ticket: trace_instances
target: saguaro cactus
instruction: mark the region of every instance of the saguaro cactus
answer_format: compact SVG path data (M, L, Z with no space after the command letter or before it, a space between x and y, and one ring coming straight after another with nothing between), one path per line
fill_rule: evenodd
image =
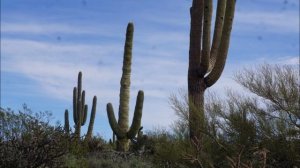
M81 125L82 127L85 123L86 122L88 106L86 105L85 104L85 93L84 89L82 92L82 72L79 72L78 76L78 80L77 87L74 87L73 92L73 120L75 124L75 135L78 137L80 137L81 131Z
M85 104L85 93L84 89L82 92L82 72L79 72L78 77L78 82L77 87L74 87L73 92L73 120L75 124L75 135L79 140L81 133L81 125L82 127L85 123L87 118L88 105ZM94 96L93 101L91 113L90 122L89 121L88 131L86 136L86 140L87 140L91 139L94 122L96 112L97 98L98 97ZM68 117L68 112L66 109L65 114L65 124L67 120L68 123L69 122ZM65 126L66 128L66 123Z
M212 0L193 0L192 6L190 9L191 20L190 39L189 58L188 81L189 109L189 117L190 137L191 139L196 138L201 141L201 131L204 127L204 91L209 87L216 83L221 75L225 65L228 51L233 20L236 0L218 0L217 9L214 32L212 43L211 46L211 33L212 7Z
M144 95L143 91L139 91L137 97L133 120L131 125L129 129L128 122L129 110L130 88L131 61L132 57L132 50L133 32L134 30L133 23L129 23L127 27L126 38L124 50L123 69L122 76L120 84L121 84L120 93L119 117L119 118L117 123L114 113L112 104L110 103L107 104L107 113L110 125L114 133L117 137L117 151L127 151L129 148L129 140L135 137L141 125L142 110L143 106Z

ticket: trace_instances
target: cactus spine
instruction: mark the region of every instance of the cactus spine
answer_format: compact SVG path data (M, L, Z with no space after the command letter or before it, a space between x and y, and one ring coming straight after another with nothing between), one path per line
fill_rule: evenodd
M123 69L122 76L120 84L121 84L120 91L119 118L117 122L115 117L113 107L111 103L107 103L107 113L110 125L113 131L117 138L117 151L128 151L129 147L129 140L135 137L141 125L142 110L143 106L144 95L143 91L139 91L137 97L133 120L131 125L129 129L128 122L129 110L130 88L131 61L132 57L132 45L134 28L133 23L129 23L127 27L126 37L124 50Z
M225 65L228 51L233 20L236 0L218 0L217 9L214 32L212 43L211 46L211 33L212 7L212 0L193 0L192 6L190 9L191 20L190 39L189 58L188 81L189 109L190 139L196 138L201 141L201 129L204 129L204 91L209 87L216 83L221 75Z
M73 92L73 120L75 124L75 136L79 141L81 134L81 125L82 127L85 123L87 118L88 109L88 105L85 104L85 93L84 89L82 92L82 72L79 72L78 76L78 80L77 87L74 87ZM90 120L88 128L88 131L86 136L86 140L88 140L92 137L92 133L94 122L96 112L97 98L98 97L94 96L93 101L92 107ZM65 128L66 130L66 125L69 125L69 121L68 110L66 110L65 113Z

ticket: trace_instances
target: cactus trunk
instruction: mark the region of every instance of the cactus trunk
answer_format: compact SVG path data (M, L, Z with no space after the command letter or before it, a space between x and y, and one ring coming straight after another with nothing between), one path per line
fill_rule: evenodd
M117 151L121 151L125 152L129 150L129 139L125 138L121 138L123 139L117 139L116 144L117 145L116 149Z
M202 138L201 129L204 129L204 94L206 89L214 84L220 77L224 68L227 56L229 45L232 26L234 15L236 0L218 0L216 18L213 39L211 45L211 31L212 5L212 0L193 0L192 6L190 10L191 21L190 38L189 58L188 81L189 111L189 116L190 138L195 139L201 143Z

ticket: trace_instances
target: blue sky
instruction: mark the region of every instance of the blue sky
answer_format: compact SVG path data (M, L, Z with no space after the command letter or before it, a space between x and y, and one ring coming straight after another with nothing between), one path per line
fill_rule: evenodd
M142 124L148 130L158 126L167 128L176 117L167 101L170 94L187 87L187 72L190 17L189 12L192 0L120 0L116 1L98 0L1 0L1 106L20 110L24 102L34 111L52 111L55 120L63 121L64 109L72 110L72 91L76 83L78 71L83 71L83 87L87 93L87 103L91 109L92 96L97 95L98 99L97 113L94 132L107 138L111 138L111 130L108 123L106 113L106 104L111 101L116 109L118 108L120 80L122 66L123 48L127 23L134 22L135 28L132 71L130 119L132 115L138 90L145 90L145 99ZM262 63L279 64L299 64L299 0L238 0L228 58L222 77L210 90L224 95L224 88L233 88L239 91L244 91L232 79L233 74L244 67L254 66Z

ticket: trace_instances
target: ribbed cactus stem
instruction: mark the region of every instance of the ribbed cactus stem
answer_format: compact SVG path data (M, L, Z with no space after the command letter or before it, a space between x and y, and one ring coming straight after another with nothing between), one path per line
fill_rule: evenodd
M112 142L115 143L116 139L116 135L113 133L112 138Z
M123 65L122 72L120 92L119 118L118 121L116 120L112 104L110 103L107 104L107 113L109 122L112 129L117 138L117 151L127 151L129 148L129 139L135 137L141 124L142 111L143 105L144 95L143 91L139 91L137 98L136 106L135 108L134 117L130 128L128 128L129 105L130 95L130 80L131 70L132 48L133 34L134 28L132 23L129 23L127 27L125 44L124 51Z
M66 108L64 115L64 121L65 121L64 125L64 129L67 134L69 134L70 130L69 125L69 116L68 111Z
M142 111L143 107L144 96L144 92L143 91L139 91L138 94L137 98L136 103L134 114L134 116L132 122L132 123L129 130L127 134L127 137L130 139L134 138L135 136L138 132L141 126Z
M80 108L81 115L82 117L80 122L82 127L85 123L86 121L88 107L85 103L85 92L83 89L81 96L80 103L81 101L81 110Z
M122 131L119 126L115 117L113 107L111 103L108 103L107 106L107 112L109 123L111 127L111 128L116 136L118 137L116 138L125 138L126 136L126 132Z
M226 8L226 1L224 0L219 0L217 6L217 10L215 23L213 39L211 49L210 56L210 60L208 72L212 72L211 71L215 64L219 47L221 41L223 25L224 21L224 17Z
M77 115L78 117L77 112L77 95L78 97L77 93L77 89L78 88L74 87L73 92L73 120L75 124L79 121L78 120Z
M84 105L84 109L82 115L82 119L81 126L85 125L87 119L88 109L88 105Z
M81 97L82 92L81 94L82 88L82 72L80 71L78 75L78 80L77 85L78 93L77 91L78 95L77 98L78 100L82 98Z
M95 96L94 95L93 101L91 113L90 120L87 133L86 138L88 140L90 140L92 137L92 135L94 123L96 112L97 101L97 97Z
M220 77L222 73L225 66L225 64L228 52L232 27L234 15L235 7L235 0L227 0L225 17L224 21L224 25L223 27L221 40L218 53L217 54L217 58L214 66L212 70L205 79L205 82L207 86L208 87L212 86Z
M210 53L211 29L212 10L212 0L204 0L204 17L203 34L203 43L201 59L201 63L200 63L202 71L201 73L204 73L200 75L205 75L209 66Z
M77 114L77 119L78 119L76 123L75 121L75 134L78 139L80 138L81 134L81 127L82 115L81 108L82 110L82 105L80 100L78 100L77 105L77 112L76 116Z
M133 34L134 28L132 23L129 23L127 27L126 37L124 51L123 67L122 70L123 71L120 83L121 84L120 91L120 97L119 114L119 118L118 123L120 127L121 130L125 132L128 128L128 116L129 110L130 90L130 82L131 68L132 50Z

